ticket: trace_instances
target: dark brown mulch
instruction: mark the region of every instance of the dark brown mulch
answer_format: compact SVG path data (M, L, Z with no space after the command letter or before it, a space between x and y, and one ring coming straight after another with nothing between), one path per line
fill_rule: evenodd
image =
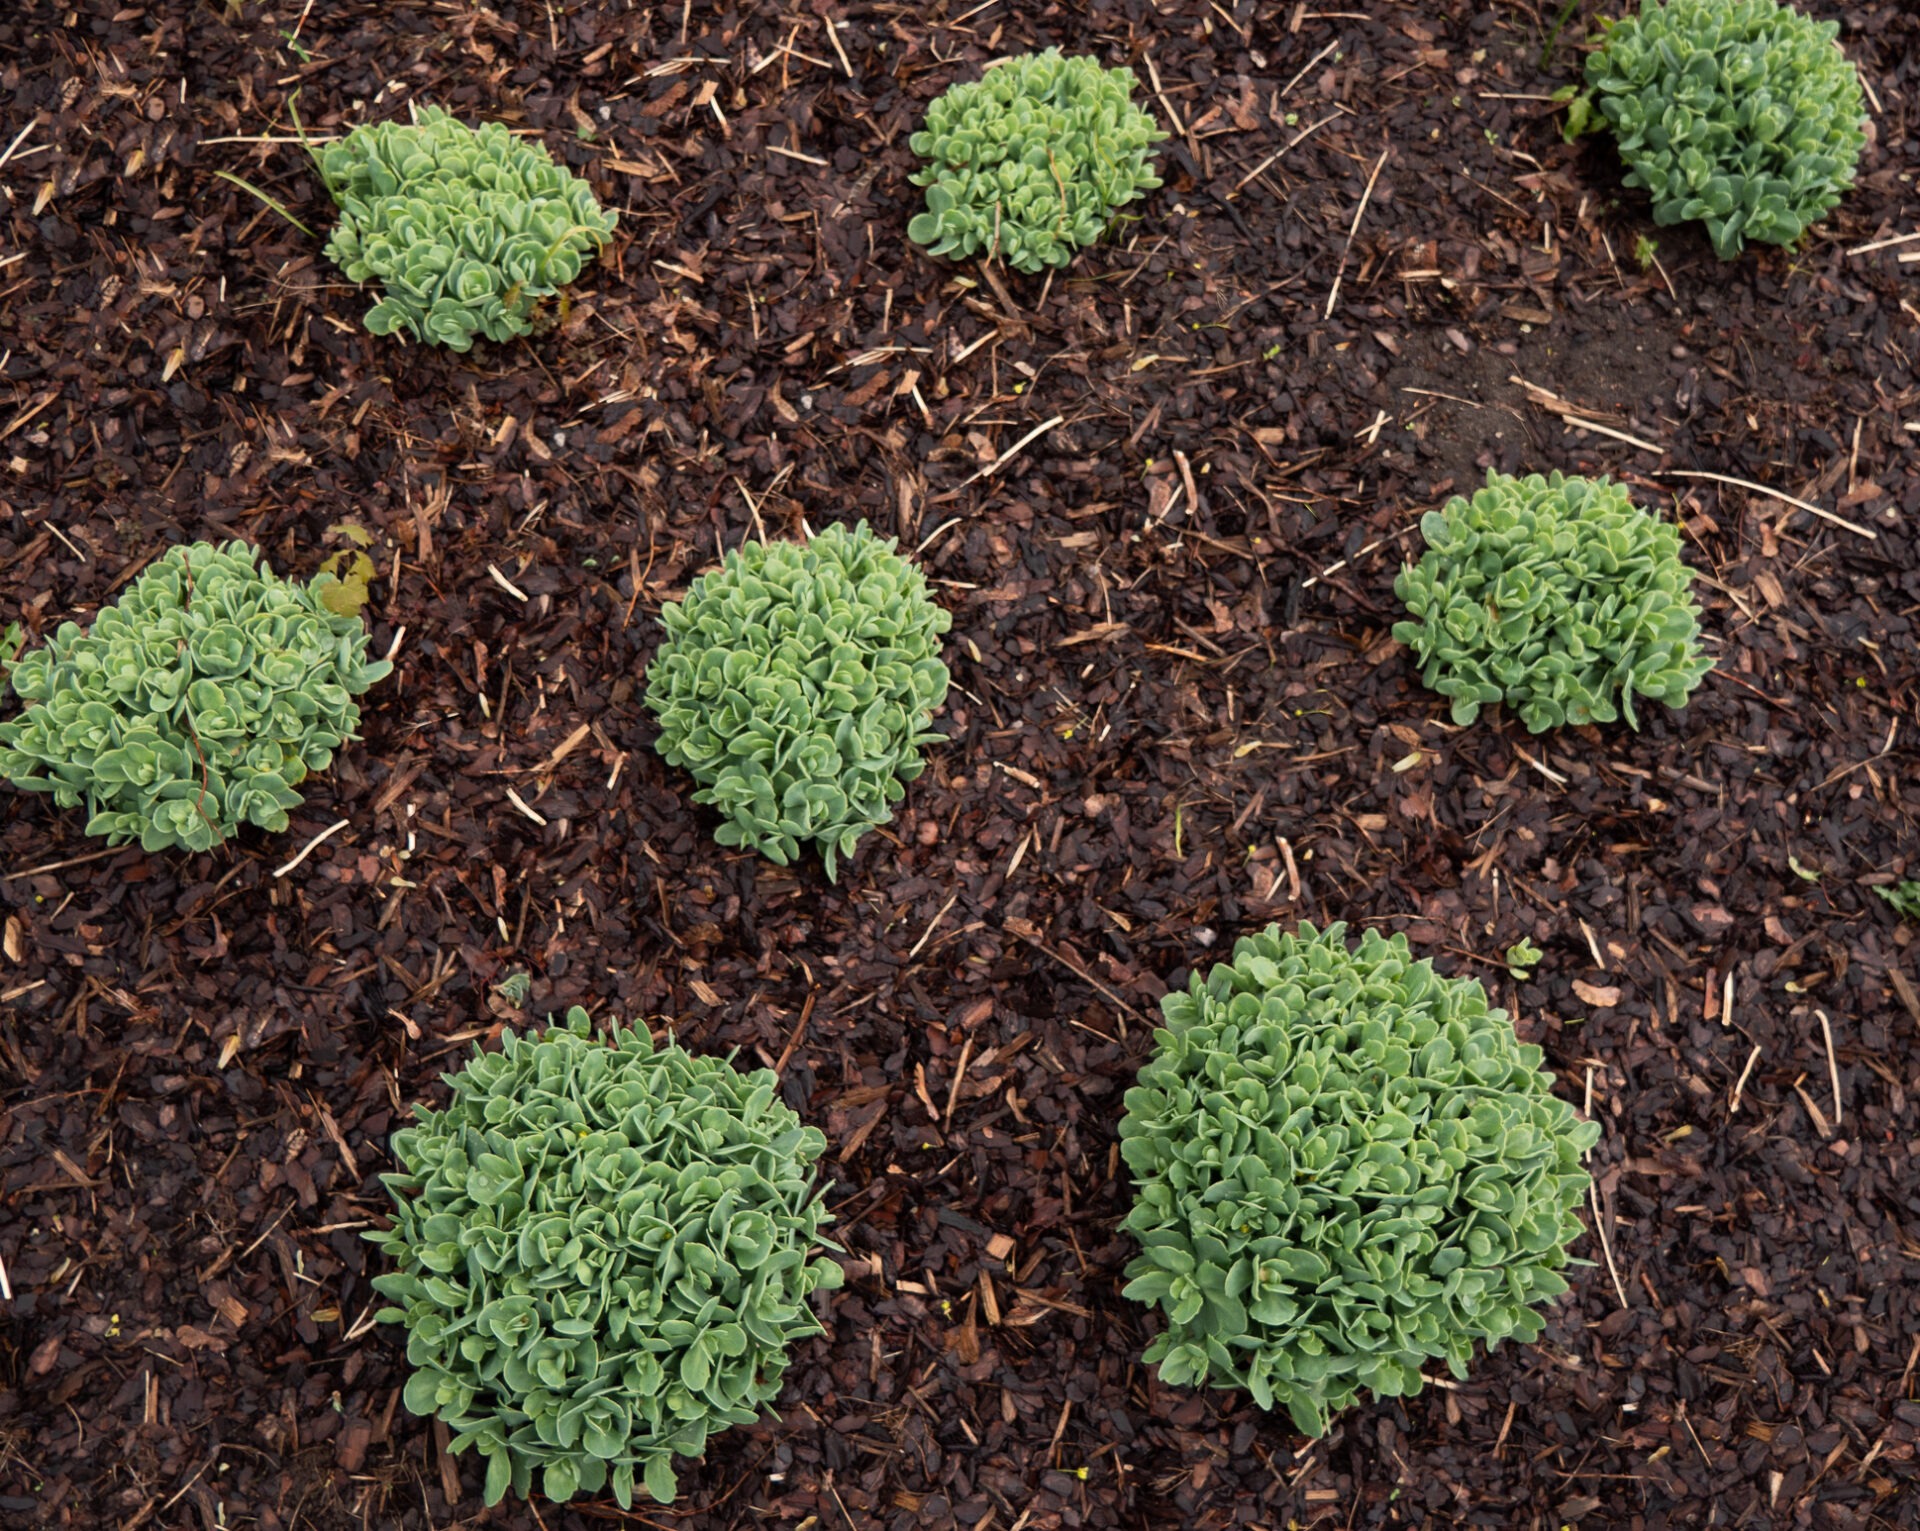
M1695 232L1653 230L1605 145L1563 146L1548 95L1572 75L1592 2L1542 68L1553 3L1204 4L764 6L25 0L0 19L0 190L0 614L40 631L93 610L170 542L245 535L286 571L311 571L353 521L379 535L372 620L400 668L287 835L196 858L103 851L42 798L0 799L0 1248L14 1295L0 1324L0 1515L44 1526L902 1528L1913 1526L1920 1517L1920 1014L1913 937L1871 889L1920 870L1914 793L1920 434L1914 245L1847 253L1913 226L1920 22L1901 0L1818 1L1868 71L1878 132L1862 186L1805 250L1718 264ZM1469 1383L1353 1410L1312 1443L1235 1395L1164 1389L1136 1359L1154 1320L1122 1300L1115 1122L1163 987L1269 919L1375 922L1493 986L1597 1119L1597 1241L1541 1344L1483 1358ZM367 1228L399 1112L475 1040L576 1001L784 1068L786 1098L824 1126L850 1280L770 1419L719 1441L673 1508L477 1506L478 1474L398 1405L403 1349L371 1316ZM919 548L955 616L950 743L838 885L719 849L638 703L658 607L725 544L859 513ZM1607 469L1678 505L1720 663L1685 713L1534 740L1503 719L1456 731L1391 639L1392 579L1418 515L1492 466ZM331 215L289 132L293 92L310 131L428 99L537 130L625 213L620 243L553 334L461 358L373 340L319 245L214 171L244 175L323 231ZM1046 283L932 263L906 244L910 129L929 97L991 55L1051 41L1131 61L1182 130L1125 237ZM1718 472L1786 489L1864 531L1672 469ZM1535 980L1515 986L1494 959L1522 934L1547 949ZM1565 424L1515 377L1664 455ZM525 1012L493 992L514 971L534 980ZM337 819L349 824L283 877L275 871Z

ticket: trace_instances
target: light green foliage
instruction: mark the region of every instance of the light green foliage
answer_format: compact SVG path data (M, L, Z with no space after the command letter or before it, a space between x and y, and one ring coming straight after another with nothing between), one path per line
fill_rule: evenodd
M1131 104L1135 76L1125 68L1105 69L1094 58L1048 51L1015 57L987 70L979 80L955 85L929 106L923 129L910 138L911 149L932 162L912 180L927 189L927 210L910 221L909 236L938 255L962 258L985 252L1028 274L1068 264L1077 249L1099 240L1117 209L1161 183L1149 158L1152 146L1167 136L1151 116Z
M1168 1325L1144 1352L1165 1383L1245 1387L1262 1408L1285 1407L1301 1431L1318 1436L1363 1387L1382 1397L1417 1393L1425 1361L1442 1358L1462 1378L1475 1340L1536 1339L1544 1326L1533 1306L1567 1290L1560 1276L1588 1180L1579 1159L1599 1134L1553 1094L1538 1047L1519 1044L1505 1012L1490 1009L1478 981L1443 978L1411 956L1405 938L1370 932L1350 951L1342 923L1319 932L1304 923L1294 935L1273 928L1236 942L1233 958L1165 999L1154 1054L1127 1095L1121 1149L1138 1185L1126 1224L1144 1250L1127 1268L1127 1296L1160 1305Z
M660 717L659 751L670 764L687 767L702 785L694 800L716 806L727 818L715 836L723 845L752 847L784 866L809 842L821 852L830 879L867 829L888 821L905 787L922 772L921 745L941 737L926 730L950 683L938 644L952 617L930 599L923 574L863 521L853 530L833 524L806 543L750 543L727 555L720 568L695 580L683 602L666 605L660 615L668 634L649 671L646 704Z
M1586 63L1589 96L1611 127L1630 172L1625 183L1649 191L1659 225L1704 219L1720 258L1735 258L1748 240L1787 246L1832 209L1851 186L1864 139L1865 104L1857 70L1835 42L1838 24L1814 20L1772 0L1644 0L1638 14L1613 24Z
M1908 879L1893 887L1881 887L1874 889L1898 914L1906 918L1920 920L1920 880Z
M366 327L377 335L399 333L466 352L477 334L498 342L530 333L537 304L576 279L590 255L609 243L616 217L600 208L586 182L567 172L539 144L514 138L499 122L470 129L437 107L422 107L416 124L368 123L314 152L320 173L342 215L326 251L354 282L379 279L383 296L365 316Z
M454 1453L474 1446L487 1462L485 1501L539 1490L555 1502L608 1489L628 1509L637 1482L663 1504L675 1496L674 1456L699 1457L711 1433L753 1421L780 1390L790 1342L823 1331L806 1299L843 1281L835 1261L808 1259L829 1216L811 1178L826 1139L777 1099L777 1076L653 1044L644 1028L618 1030L607 1045L590 1038L587 1012L577 1008L539 1037L503 1031L501 1053L477 1055L460 1073L445 1075L453 1100L391 1138L402 1173L383 1176L396 1206L393 1228L366 1234L399 1266L373 1285L398 1303L377 1315L409 1329L407 1408L448 1422Z
M137 837L145 850L207 850L244 824L284 831L303 778L330 765L333 751L356 734L361 714L353 698L390 673L391 664L367 659L368 634L361 620L328 609L334 576L323 573L306 585L285 581L259 562L258 550L238 541L173 549L153 564L85 631L71 621L11 667L11 684L28 707L0 728L0 776L29 791L50 792L60 807L89 806L87 831L119 844Z
M1505 961L1510 974L1515 980L1523 981L1530 977L1533 970L1542 959L1543 953L1530 939L1523 937L1508 948L1505 955Z
M1635 695L1681 707L1712 663L1700 652L1697 608L1675 528L1636 506L1625 489L1608 479L1533 475L1521 480L1490 471L1487 484L1469 500L1458 496L1420 523L1428 550L1419 564L1402 570L1394 589L1415 620L1396 623L1392 635L1414 652L1426 687L1452 699L1453 721L1471 725L1484 704L1505 702L1535 734L1562 725L1613 721L1623 714L1636 729Z

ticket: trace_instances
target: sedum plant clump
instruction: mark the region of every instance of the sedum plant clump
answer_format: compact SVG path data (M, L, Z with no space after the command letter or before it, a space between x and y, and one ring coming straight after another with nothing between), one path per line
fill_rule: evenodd
M397 333L467 352L477 334L499 343L531 332L537 305L577 278L588 258L609 242L617 219L598 205L588 184L557 164L542 145L514 138L499 122L471 129L437 107L420 107L416 123L368 123L314 152L321 177L342 215L326 249L328 254L356 283L378 278L383 294L364 317L365 326L377 336Z
M930 599L923 574L863 521L852 530L833 524L806 542L749 543L727 555L720 568L695 580L683 602L666 604L661 615L668 636L649 669L646 703L660 718L659 751L670 764L687 767L701 785L694 801L716 806L727 819L715 836L723 846L751 846L781 865L789 865L806 843L819 849L830 879L867 830L889 820L906 787L923 769L921 746L942 737L926 731L950 684L938 639L951 625L950 614Z
M1483 705L1506 703L1535 734L1554 727L1625 719L1637 729L1636 695L1679 708L1712 665L1700 650L1697 606L1675 528L1635 505L1625 488L1607 479L1532 475L1522 480L1490 471L1486 487L1422 518L1426 555L1399 575L1394 589L1414 619L1395 624L1392 635L1413 652L1428 688L1452 700L1453 722L1471 725Z
M983 252L1027 273L1068 264L1077 249L1099 240L1119 208L1161 183L1150 157L1153 145L1167 136L1151 116L1131 103L1136 78L1125 68L1105 69L1093 58L1048 51L1006 59L975 81L955 85L930 105L922 130L909 139L912 150L932 162L911 179L926 189L926 210L911 221L908 235L937 255L965 258Z
M64 622L46 645L11 663L11 687L28 705L19 716L0 725L0 776L29 791L50 793L59 807L88 806L87 831L117 845L137 838L145 850L206 851L246 823L280 832L302 799L296 789L309 773L327 769L335 749L356 736L361 713L353 699L391 672L390 662L367 658L368 634L359 616L338 610L339 583L329 572L304 585L283 579L259 562L259 550L237 541L174 548L140 574L116 604L100 611L89 631Z
M1127 1268L1127 1295L1160 1306L1168 1325L1144 1352L1166 1383L1245 1387L1262 1408L1285 1407L1300 1430L1317 1437L1362 1388L1389 1398L1418 1392L1423 1364L1439 1359L1464 1378L1474 1342L1537 1338L1544 1325L1534 1306L1567 1290L1561 1275L1588 1179L1579 1161L1599 1132L1554 1095L1537 1047L1519 1044L1505 1012L1490 1008L1478 981L1444 978L1411 956L1404 936L1369 933L1351 950L1341 923L1320 932L1304 924L1292 935L1273 927L1237 942L1232 958L1165 999L1153 1056L1126 1097L1121 1150L1137 1182L1136 1202L1124 1225L1143 1247Z
M1748 240L1787 246L1832 209L1851 186L1864 141L1864 96L1857 70L1836 43L1837 22L1819 22L1776 0L1644 0L1637 14L1613 24L1587 62L1588 104L1576 107L1575 131L1597 103L1630 170L1625 183L1649 192L1658 224L1704 219L1720 258L1736 257Z
M584 1009L537 1037L504 1030L499 1054L479 1053L462 1071L445 1076L453 1099L391 1138L402 1173L383 1176L396 1205L392 1228L367 1234L398 1266L372 1283L396 1304L377 1316L408 1328L406 1406L419 1416L438 1415L455 1433L450 1450L476 1449L486 1461L486 1503L539 1491L554 1502L607 1489L628 1509L637 1483L663 1504L675 1494L674 1456L699 1457L712 1433L753 1421L780 1390L790 1342L824 1331L807 1298L843 1281L835 1261L809 1258L829 1217L812 1179L826 1140L777 1099L777 1076L654 1044L644 1028L618 1029L606 1044L593 1039Z

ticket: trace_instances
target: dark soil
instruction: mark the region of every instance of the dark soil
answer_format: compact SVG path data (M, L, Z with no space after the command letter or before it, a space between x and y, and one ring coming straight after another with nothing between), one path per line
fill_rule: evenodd
M82 620L172 542L244 535L286 572L309 573L355 523L376 533L375 642L399 667L288 833L196 858L104 850L42 797L0 797L0 1247L13 1293L0 1328L0 1516L28 1526L906 1528L1920 1526L1920 1003L1914 935L1872 890L1920 870L1915 613L1920 611L1919 244L1849 253L1915 227L1920 21L1905 0L1819 0L1872 82L1876 136L1859 189L1804 248L1719 264L1697 232L1653 229L1604 142L1565 147L1551 103L1601 5L1585 0L1543 68L1551 0L1238 3L664 5L390 0L15 0L0 18L0 620ZM1483 1357L1469 1382L1352 1410L1315 1443L1235 1394L1164 1389L1136 1359L1156 1320L1124 1300L1115 1126L1160 994L1249 928L1303 917L1400 929L1446 970L1485 977L1605 1133L1593 1156L1599 1238L1540 1344ZM719 1440L674 1507L478 1505L479 1473L398 1404L404 1353L368 1286L387 1133L472 1042L577 1002L782 1068L787 1100L823 1126L850 1278L771 1418ZM718 847L639 703L659 607L727 544L861 514L918 549L955 615L950 740L837 885ZM1719 664L1685 712L1535 739L1501 716L1458 731L1391 639L1392 581L1420 515L1494 466L1620 473L1683 518ZM323 234L332 215L291 133L315 132L426 99L535 130L625 213L620 241L551 334L459 358L368 337L356 293L305 234L216 171L240 174ZM1132 64L1177 133L1137 224L1047 282L934 263L907 244L909 133L929 98L991 56L1052 41ZM1816 504L1849 527L1679 469L1743 477ZM1525 934L1547 958L1517 987L1496 958ZM534 980L523 1011L492 989L515 970ZM1568 426L1547 402L1661 450Z

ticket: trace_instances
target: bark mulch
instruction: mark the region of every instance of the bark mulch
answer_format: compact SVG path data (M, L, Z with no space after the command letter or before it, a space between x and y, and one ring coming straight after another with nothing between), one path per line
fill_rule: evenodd
M1557 3L1398 0L1320 11L1291 0L779 5L25 0L0 17L0 614L38 633L94 610L172 542L242 535L303 574L359 527L375 533L374 640L399 666L287 834L196 857L105 850L39 797L0 800L0 1248L12 1294L0 1326L0 1517L19 1526L897 1528L1913 1526L1920 1523L1920 1012L1914 935L1872 890L1920 870L1915 734L1920 435L1915 244L1852 253L1914 227L1920 19L1902 0L1820 0L1873 87L1875 136L1858 190L1804 248L1719 264L1697 232L1654 229L1604 141L1564 146L1552 102L1601 6L1584 2L1543 63ZM1165 1389L1137 1360L1154 1318L1123 1300L1116 1122L1164 988L1269 920L1399 929L1446 970L1484 977L1603 1130L1584 1267L1540 1344L1483 1357L1469 1382L1353 1409L1316 1443L1232 1393ZM478 1505L479 1474L397 1404L405 1359L367 1284L388 1131L475 1042L577 1002L780 1068L787 1100L823 1126L849 1281L767 1420L719 1440L670 1507ZM920 553L955 619L947 744L838 884L718 848L639 704L657 609L727 544L861 514ZM1615 472L1683 520L1719 664L1684 713L1534 739L1501 717L1455 730L1390 636L1393 579L1420 515L1494 466ZM373 339L319 244L216 171L245 177L322 233L332 216L292 134L400 112L415 98L536 131L624 212L619 243L550 334L462 358ZM1052 42L1132 63L1166 123L1166 181L1116 239L1047 281L931 262L906 243L910 131L930 97L992 56ZM1517 986L1497 960L1523 934L1547 957ZM1753 480L1822 507L1807 511L1685 470ZM521 1010L496 985L531 975Z

